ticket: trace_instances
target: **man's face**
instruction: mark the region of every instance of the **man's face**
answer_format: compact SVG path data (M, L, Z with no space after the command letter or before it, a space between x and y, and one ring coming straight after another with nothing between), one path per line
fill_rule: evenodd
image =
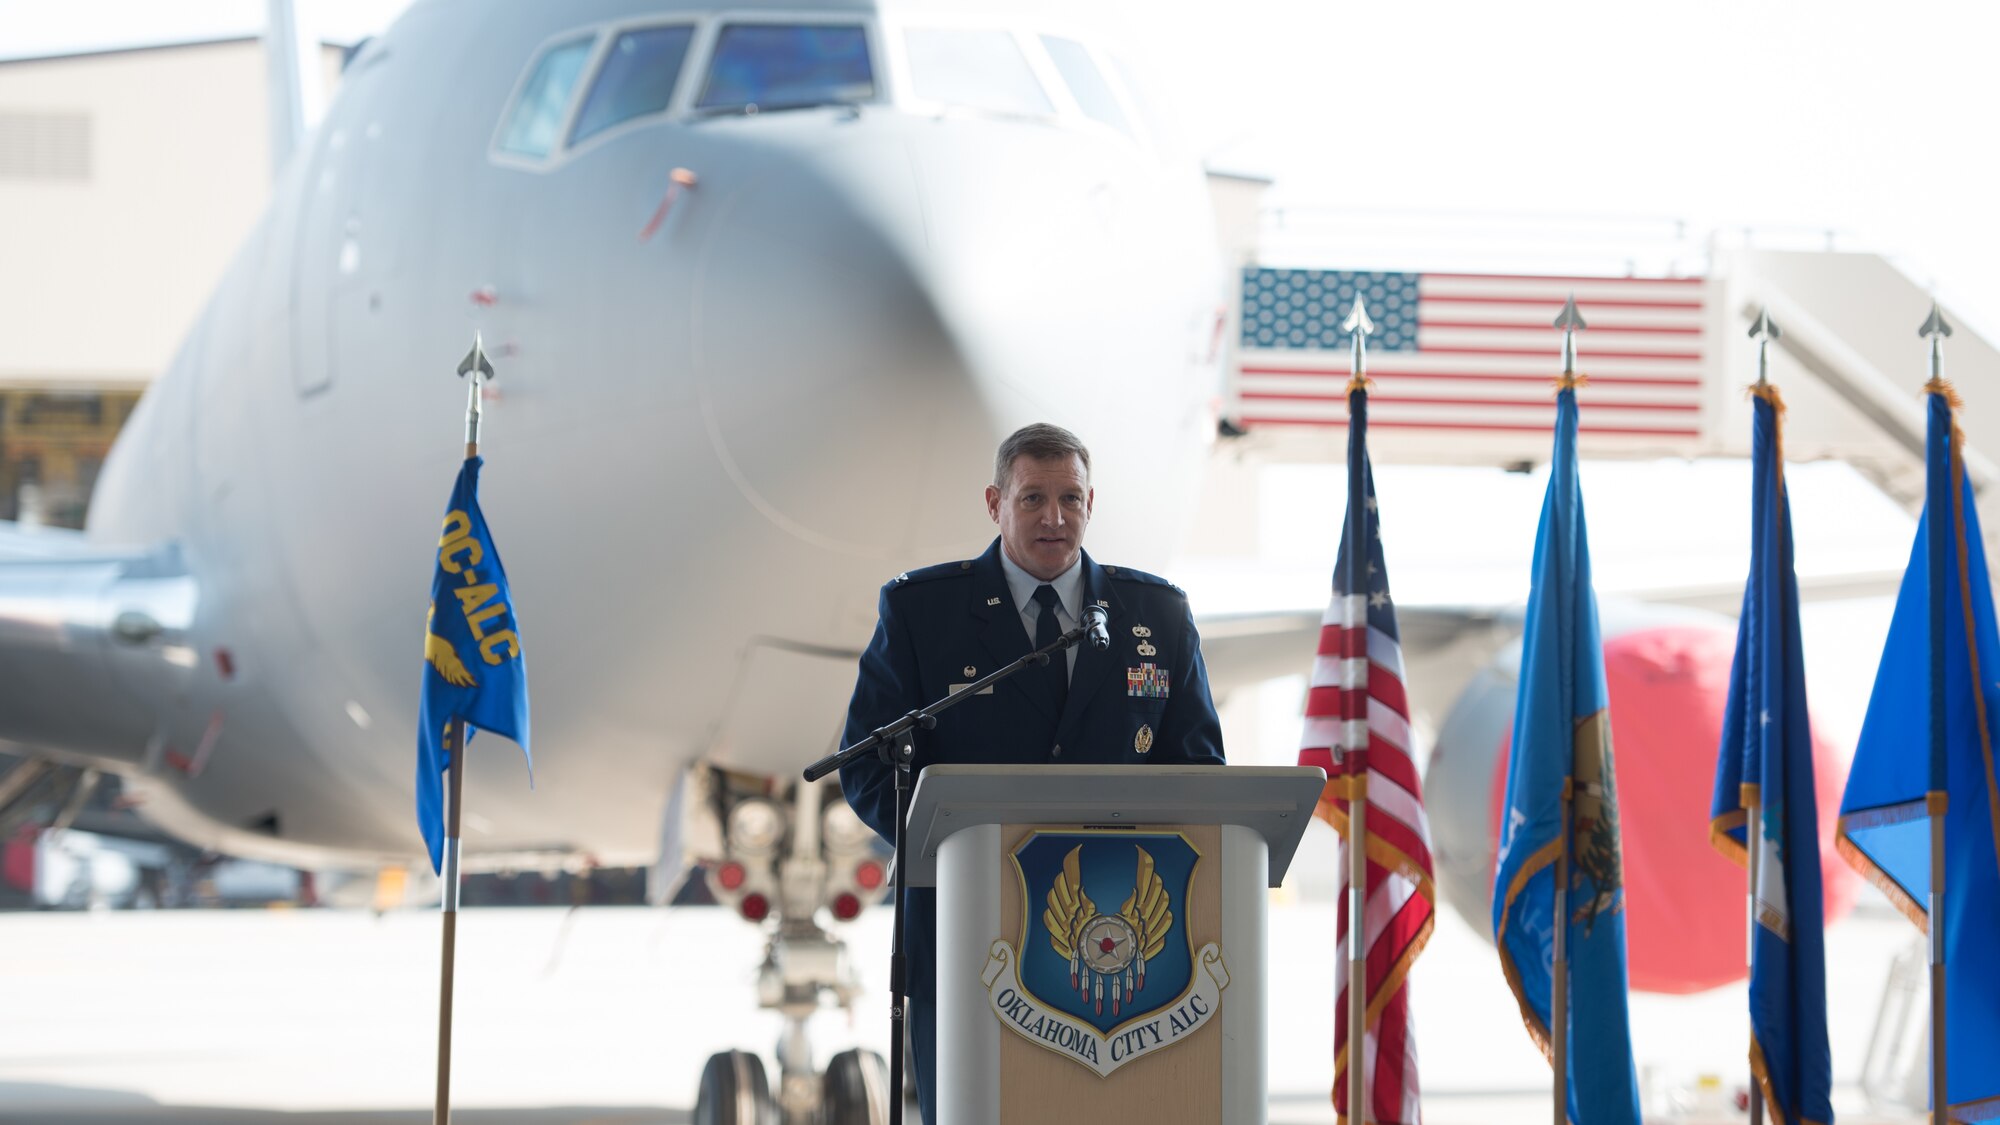
M1077 456L1039 460L1023 456L1014 461L1005 490L989 485L985 491L989 514L999 527L1004 551L1014 562L1035 577L1048 582L1068 569L1078 558L1094 499L1085 467Z

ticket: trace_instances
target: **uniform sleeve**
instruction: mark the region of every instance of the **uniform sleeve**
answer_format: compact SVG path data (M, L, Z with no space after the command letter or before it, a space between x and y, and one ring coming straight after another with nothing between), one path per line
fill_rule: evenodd
M895 615L889 595L892 587L884 586L878 604L878 625L859 663L858 676L848 710L841 745L853 745L874 730L922 705L914 695L919 687L914 655L906 629ZM886 841L893 841L896 806L894 770L872 753L849 763L839 771L843 792L856 814Z
M1200 765L1225 764L1219 719L1212 700L1198 633L1186 600L1182 597L1180 604L1182 619L1182 639L1179 651L1183 653L1184 667L1176 670L1178 685L1172 689L1163 725L1173 756L1170 760Z

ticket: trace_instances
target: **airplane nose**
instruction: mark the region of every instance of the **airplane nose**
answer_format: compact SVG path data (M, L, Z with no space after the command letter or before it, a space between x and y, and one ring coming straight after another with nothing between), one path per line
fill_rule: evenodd
M978 506L966 502L966 481L981 481L996 437L962 354L943 322L914 254L921 252L923 216L910 161L895 140L835 135L836 144L801 149L777 144L739 184L702 200L705 216L689 336L692 379L706 432L724 471L755 509L791 534L818 548L873 558L898 558L963 544Z

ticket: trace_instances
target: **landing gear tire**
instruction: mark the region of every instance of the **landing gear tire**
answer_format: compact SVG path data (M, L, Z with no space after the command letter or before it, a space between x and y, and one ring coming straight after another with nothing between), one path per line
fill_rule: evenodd
M820 1125L884 1125L888 1120L890 1079L886 1063L878 1053L869 1050L853 1049L838 1053L831 1059L823 1077Z
M702 1071L692 1125L780 1125L779 1110L771 1095L762 1060L759 1056L741 1051L728 1051L711 1055Z

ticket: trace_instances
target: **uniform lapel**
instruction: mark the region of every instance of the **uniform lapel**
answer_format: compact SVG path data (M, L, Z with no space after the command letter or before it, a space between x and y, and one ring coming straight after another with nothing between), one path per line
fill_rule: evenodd
M1077 646L1077 658L1071 678L1067 701L1058 728L1058 742L1071 731L1114 668L1111 649L1097 650L1084 641ZM1104 571L1085 552L1083 559L1082 605L1076 607L1076 616L1081 622L1084 607L1102 602L1107 610L1107 625L1115 638L1123 614L1122 607Z
M971 611L975 618L978 637L998 668L1014 662L1033 649L1022 622L1019 607L1015 604L1000 561L1001 543L997 540L973 565L974 578ZM997 687L1002 692L1013 691L1029 701L1049 719L1057 719L1055 701L1044 680L1028 667Z

